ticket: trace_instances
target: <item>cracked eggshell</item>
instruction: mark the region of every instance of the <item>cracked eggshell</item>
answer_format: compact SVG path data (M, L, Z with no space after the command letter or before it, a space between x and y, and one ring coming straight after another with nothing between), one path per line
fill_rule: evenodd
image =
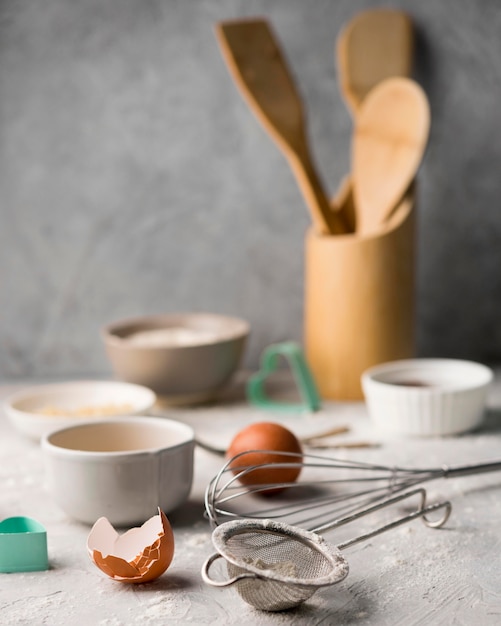
M87 548L90 558L98 568L113 579L121 582L140 583L151 581L157 578L167 570L172 560L174 553L174 537L172 529L166 516L159 507L159 513L148 520L140 527L133 528L123 534L119 535L106 517L99 518L92 528L87 540Z

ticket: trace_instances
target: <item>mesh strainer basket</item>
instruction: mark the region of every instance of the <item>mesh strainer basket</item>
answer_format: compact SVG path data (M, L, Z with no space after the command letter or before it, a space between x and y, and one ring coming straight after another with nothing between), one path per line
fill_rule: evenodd
M329 544L319 535L290 526L284 523L270 520L246 521L237 520L225 523L215 529L212 537L214 546L219 553L212 555L206 565L206 573L213 562L224 555L226 560L229 579L219 585L225 586L236 584L240 595L247 603L263 610L274 611L283 610L298 605L313 595L318 588L334 584L342 580L347 576L349 569L347 561L338 548ZM211 578L209 584L218 584ZM204 578L209 582L207 573Z
M343 548L353 545L421 516L429 526L436 527L443 525L450 515L451 505L447 500L424 507L426 494L424 489L418 489L406 494L401 494L351 516L331 522L329 528L336 527L417 494L421 496L421 506L413 512L390 523L336 546L327 543L319 534L275 520L253 520L243 519L226 522L215 528L212 538L216 552L207 559L202 568L202 578L206 583L216 587L236 586L238 592L244 601L256 608L268 611L280 611L297 606L312 596L319 588L335 584L343 580L349 573L348 562L341 552ZM211 576L210 569L217 559L225 559L229 579L217 580ZM426 517L430 512L445 508L444 516L432 522Z

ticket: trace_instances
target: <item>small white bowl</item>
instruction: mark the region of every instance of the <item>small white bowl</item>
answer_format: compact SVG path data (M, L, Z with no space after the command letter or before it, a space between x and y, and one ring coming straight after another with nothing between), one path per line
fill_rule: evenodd
M22 390L11 395L4 403L4 409L9 419L18 431L31 438L37 440L50 432L63 427L94 419L112 419L125 416L143 414L152 408L156 400L155 394L148 388L133 384L115 381L93 381L90 380L41 385Z
M454 435L474 429L482 422L488 389L493 379L493 371L485 365L469 361L450 359L412 359L385 363L369 369L362 374L362 385L370 417L378 427L386 431L408 435L429 436Z
M167 513L177 508L187 500L192 486L194 450L195 441L193 429L183 423L160 417L137 416L117 419L110 421L88 422L55 431L42 438L42 448L46 463L48 485L56 503L71 517L84 523L93 524L99 517L107 517L111 525L128 526L146 521L160 508Z

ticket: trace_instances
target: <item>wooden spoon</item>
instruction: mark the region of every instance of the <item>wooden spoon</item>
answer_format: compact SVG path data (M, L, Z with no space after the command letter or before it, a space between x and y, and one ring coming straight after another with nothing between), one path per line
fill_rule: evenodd
M390 78L377 85L364 100L356 119L352 150L352 170L355 202L357 209L357 230L363 234L370 234L378 231L394 209L414 178L421 162L428 138L430 123L430 112L427 98L421 87L409 78Z
M411 76L414 45L414 33L411 19L403 11L379 8L360 12L344 27L337 39L337 64L341 90L354 119L362 102L371 89L384 79L394 76Z
M216 25L216 32L223 56L236 83L252 110L282 151L295 175L311 214L316 231L322 234L338 234L347 232L348 228L337 211L330 206L313 162L306 137L304 116L302 102L275 37L268 23L262 19L223 22Z

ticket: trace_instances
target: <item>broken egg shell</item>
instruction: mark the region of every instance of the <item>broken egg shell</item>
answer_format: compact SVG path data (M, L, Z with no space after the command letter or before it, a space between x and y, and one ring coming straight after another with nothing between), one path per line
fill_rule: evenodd
M172 560L174 553L174 535L169 522L163 511L159 508L159 513L148 520L140 527L130 529L122 535L118 534L106 517L99 518L92 528L87 540L87 549L91 559L99 569L113 579L121 582L140 583L151 581L157 578L167 570Z

